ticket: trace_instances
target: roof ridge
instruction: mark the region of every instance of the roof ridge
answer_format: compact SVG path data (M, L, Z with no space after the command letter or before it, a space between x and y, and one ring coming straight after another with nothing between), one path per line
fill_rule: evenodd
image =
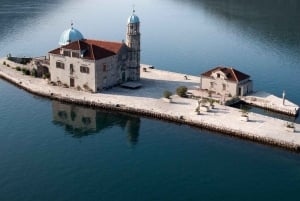
M91 48L91 52L93 60L95 60L94 49L93 44L90 44Z
M235 72L235 68L234 70L231 66L229 69L231 70L237 82L238 81L239 81Z
M94 42L98 42L111 43L122 44L122 42L116 41L100 40L92 39L85 39L83 40Z
M80 40L77 41L79 49L80 51L81 49L81 47Z

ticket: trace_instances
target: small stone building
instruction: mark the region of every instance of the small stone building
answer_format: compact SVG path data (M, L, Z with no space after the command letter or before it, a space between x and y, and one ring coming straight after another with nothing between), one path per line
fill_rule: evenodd
M200 79L200 89L205 90L207 90L217 94L229 96L242 96L252 92L253 88L253 84L251 79L250 81L250 76L239 71L233 68L227 67L217 67L201 74Z
M67 86L88 90L94 92L100 91L128 81L136 81L140 80L140 22L133 10L133 14L128 18L127 27L126 42L115 42L89 39L85 39L81 33L76 29L72 25L70 29L64 31L61 36L59 42L60 47L57 48L49 52L50 66L49 64L50 80L53 82Z

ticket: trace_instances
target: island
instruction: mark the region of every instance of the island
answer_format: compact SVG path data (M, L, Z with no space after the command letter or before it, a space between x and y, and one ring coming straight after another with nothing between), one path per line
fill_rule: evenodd
M231 67L220 66L207 71L198 76L160 70L153 66L140 63L140 22L134 11L127 21L126 41L118 42L103 41L84 38L82 34L71 25L71 28L63 32L59 41L59 47L48 52L48 56L36 58L20 58L9 55L0 59L0 77L31 93L62 102L82 105L114 111L130 113L210 130L253 141L285 148L296 151L300 151L300 124L286 121L227 106L234 102L240 100L264 108L294 116L298 115L299 106L285 99L285 94L280 98L265 92L253 92L252 81L249 76Z

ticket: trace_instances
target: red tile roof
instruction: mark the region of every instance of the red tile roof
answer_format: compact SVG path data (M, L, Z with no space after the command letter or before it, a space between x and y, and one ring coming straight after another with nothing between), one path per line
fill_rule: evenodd
M63 46L61 48L72 50L77 50L84 51L84 55L83 57L84 59L97 60L111 56L116 55L124 45L123 43L116 42L102 41L86 39L82 40L76 41L70 43L70 44ZM60 48L58 48L48 52L51 54L60 54Z
M220 71L224 73L230 81L239 82L250 78L250 76L239 71L233 68L229 67L224 67L218 66L220 67L215 67L215 68L201 74L202 76L211 77L212 73L217 72L215 71Z

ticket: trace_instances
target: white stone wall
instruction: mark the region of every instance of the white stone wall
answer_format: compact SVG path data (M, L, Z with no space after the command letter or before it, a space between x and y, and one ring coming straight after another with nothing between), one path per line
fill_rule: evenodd
M244 81L240 83L239 83L238 87L241 88L241 95L247 95L249 93L253 91L253 84L252 80L246 80Z
M214 91L215 93L224 94L235 96L238 96L239 90L240 87L241 89L241 95L245 95L248 93L252 92L253 88L252 83L252 81L247 79L247 80L244 81L239 83L234 82L223 79L222 75L220 75L220 78L216 77L209 77L201 76L200 88L202 89L206 89L210 91ZM248 92L247 90L248 87ZM225 89L224 87L225 85Z
M214 91L215 92L223 95L224 94L235 96L237 93L237 85L235 82L231 82L227 80L225 80L221 78L211 78L203 76L201 76L201 84L200 88L202 89L206 89L210 91ZM225 85L225 88L223 88L223 85Z
M96 84L98 91L101 91L102 89L109 88L116 85L117 84L119 84L120 74L117 64L117 55L109 57L96 61Z
M70 78L74 78L75 84L74 88L78 86L83 89L85 84L94 92L101 91L132 79L130 79L133 72L136 77L136 68L133 69L129 67L131 63L129 60L128 51L128 47L124 45L121 49L116 55L105 58L95 61L91 60L87 60L80 58L65 56L53 54L49 53L50 63L50 67L49 71L51 75L51 81L56 82L60 81L63 84L70 86L71 84ZM84 66L89 68L89 74L80 72L80 66ZM55 66L57 61L64 63L65 66L64 69L58 68ZM70 64L73 64L74 73L70 73Z
M94 92L96 92L96 82L95 77L96 79L95 72L95 62L91 60L86 60L79 58L70 57L57 55L55 54L49 54L50 62L50 69L49 69L51 77L51 81L56 82L60 81L63 84L70 86L70 78L74 78L75 85L73 86L75 87L79 86L83 89L85 84L86 85ZM89 68L89 74L80 72L80 66L84 66ZM58 61L64 63L65 67L62 69L56 67L56 62ZM73 68L74 70L72 74L70 71L70 64L73 64Z

